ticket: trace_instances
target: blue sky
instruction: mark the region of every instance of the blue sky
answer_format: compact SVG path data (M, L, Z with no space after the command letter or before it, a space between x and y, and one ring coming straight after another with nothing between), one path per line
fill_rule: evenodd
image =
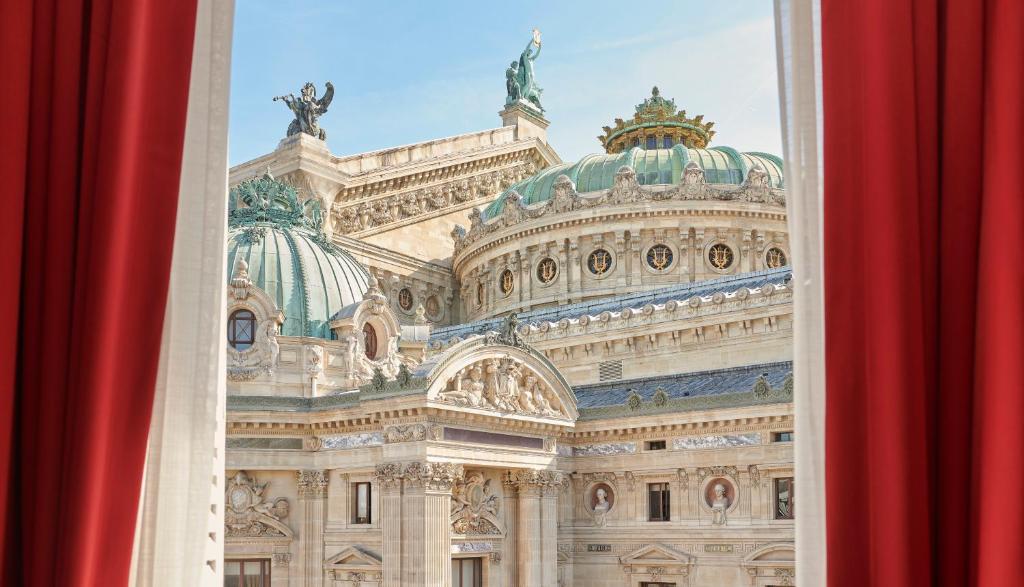
M716 123L713 145L728 145L743 151L765 151L781 155L772 0L732 0L725 2L674 0L564 2L529 0L511 2L333 1L240 0L236 3L230 113L230 162L235 165L272 151L284 134L291 117L284 105L270 101L273 96L297 91L305 81L313 81L322 94L325 80L333 81L337 92L328 113L321 119L332 154L345 155L498 127L505 96L504 70L523 50L534 26L542 31L543 47L535 67L550 125L548 140L565 161L602 150L596 136L617 117L628 118L655 84L690 115L702 114Z

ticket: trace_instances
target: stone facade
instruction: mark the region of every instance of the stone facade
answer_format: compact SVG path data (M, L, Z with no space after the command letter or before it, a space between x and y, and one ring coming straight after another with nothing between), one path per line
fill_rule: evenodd
M232 186L267 171L297 189L303 201L317 199L328 212L323 231L373 275L361 301L333 310L329 338L282 336L283 303L299 303L253 285L245 264L235 264L226 307L237 335L229 345L225 559L267 561L273 587L449 586L454 562L479 568L482 586L638 587L643 584L741 586L789 585L793 582L792 321L784 190L765 184L754 167L738 185L711 185L698 176L675 185L639 185L631 169L619 170L612 188L579 194L568 177L555 181L555 197L541 204L519 204L514 185L561 161L546 141L547 120L509 110L500 129L348 157L331 156L323 142L302 133L285 139L273 153L232 169ZM504 213L482 221L478 208L504 193ZM592 251L607 251L610 270L593 272ZM727 246L732 259L725 268L715 267L713 247Z

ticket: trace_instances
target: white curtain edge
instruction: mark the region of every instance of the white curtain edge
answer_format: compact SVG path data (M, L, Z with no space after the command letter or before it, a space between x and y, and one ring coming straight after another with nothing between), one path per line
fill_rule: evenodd
M133 550L130 586L221 586L223 582L223 526L225 387L224 311L226 291L227 133L234 0L198 0L185 138L170 283L164 321L158 376Z
M825 494L825 387L823 257L823 194L820 5L819 0L775 0L777 52L783 132L789 233L793 261L794 317L795 474L798 499L795 538L797 558L795 584L804 587L824 587L827 582Z

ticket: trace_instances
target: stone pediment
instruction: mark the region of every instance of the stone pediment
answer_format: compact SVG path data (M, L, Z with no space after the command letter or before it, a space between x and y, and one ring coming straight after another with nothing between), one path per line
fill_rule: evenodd
M325 561L325 569L376 571L380 571L382 563L381 557L371 551L358 546L349 546L334 556Z
M693 556L662 544L651 544L640 548L626 555L620 557L620 562L625 565L632 565L636 564L647 565L655 564L662 565L686 565L691 564L695 561Z

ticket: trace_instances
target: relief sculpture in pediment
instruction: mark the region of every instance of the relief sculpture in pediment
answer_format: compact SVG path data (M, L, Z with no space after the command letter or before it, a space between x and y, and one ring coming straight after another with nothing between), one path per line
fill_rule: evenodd
M566 411L552 389L531 369L519 361L507 356L503 358L489 358L478 361L462 369L451 378L438 396L441 401L455 405L497 410L502 412L561 418L566 417Z

